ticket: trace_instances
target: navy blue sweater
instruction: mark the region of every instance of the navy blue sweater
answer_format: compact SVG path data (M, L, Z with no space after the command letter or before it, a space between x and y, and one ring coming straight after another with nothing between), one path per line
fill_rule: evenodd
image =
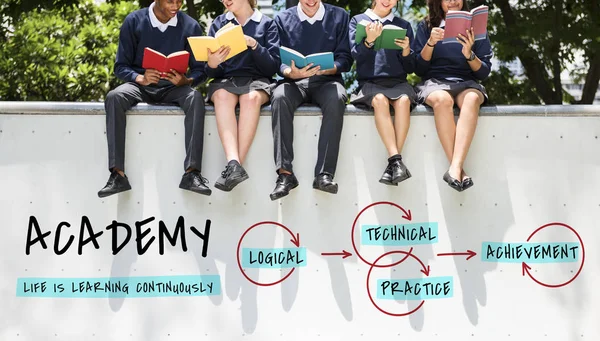
M295 6L280 12L275 19L279 32L281 46L289 47L305 55L322 52L334 52L334 63L337 68L337 75L350 70L353 61L350 50L348 35L349 15L344 9L331 5L323 3L325 10L325 14L322 20L318 21L311 25L308 21L301 22L297 12L297 7ZM282 63L279 72L283 77L283 72L288 66Z
M135 82L136 77L140 74L144 74L145 70L141 67L143 58L144 48L148 47L166 55L186 49L190 53L189 66L187 77L193 78L192 86L196 86L207 79L204 70L204 63L195 60L187 40L188 36L203 36L199 23L183 12L177 12L177 27L169 26L163 33L157 28L152 27L150 20L148 7L129 13L121 27L114 71L115 75L120 79L127 82Z
M461 51L462 51L462 46L459 42L443 44L441 40L434 46L432 57L430 61L423 60L420 54L423 48L430 36L431 29L428 28L426 22L424 20L418 24L416 37L412 48L417 55L416 74L420 76L424 80L432 78L440 79L455 78L459 78L463 80L471 80L480 81L486 79L490 72L493 53L488 35L485 40L479 40L474 43L472 50L482 62L481 68L477 72L473 72Z
M277 72L280 64L279 49L279 36L277 28L273 20L264 14L259 22L250 19L242 28L245 35L252 37L257 40L258 45L254 51L250 48L222 63L215 69L210 68L207 62L206 67L207 75L212 78L227 78L233 76L260 77L272 78ZM220 28L231 22L237 25L239 24L235 18L230 21L226 18L226 14L222 14L215 19L209 30L209 35L213 37Z
M360 85L369 80L381 78L394 78L405 82L407 74L415 72L415 55L413 51L406 57L402 57L402 50L382 49L377 51L366 47L363 42L355 43L356 29L358 23L363 20L374 22L368 15L363 13L355 16L351 19L349 27L349 40L352 47L352 55L356 61L357 79ZM387 21L383 22L383 25L390 24L407 29L407 36L412 44L414 36L410 23L405 20L395 16L391 22Z

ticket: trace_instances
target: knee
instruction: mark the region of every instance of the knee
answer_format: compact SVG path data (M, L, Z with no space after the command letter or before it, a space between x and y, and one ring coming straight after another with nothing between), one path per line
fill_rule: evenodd
M105 102L108 103L114 103L124 99L124 94L121 92L115 89L109 91L106 97Z
M230 96L230 93L223 89L219 89L213 93L211 99L213 103L221 102L225 102L229 100Z
M434 109L439 108L452 108L454 105L454 101L450 94L446 92L442 92L442 93L430 95L430 101Z
M482 101L480 96L477 92L471 91L467 93L466 92L464 99L464 103L468 105L479 106L481 105Z
M384 95L380 93L378 94L377 94L373 97L372 102L373 107L384 107L389 106L389 102L388 98Z
M240 97L240 105L243 106L256 107L260 107L263 103L263 97L260 92L255 91L251 91L247 96L244 96Z

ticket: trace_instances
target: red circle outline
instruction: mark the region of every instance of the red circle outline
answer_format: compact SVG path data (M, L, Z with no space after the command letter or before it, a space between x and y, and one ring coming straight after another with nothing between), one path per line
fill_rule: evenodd
M575 280L579 275L582 271L585 260L585 250L584 245L582 239L579 234L575 229L570 226L566 224L557 222L552 222L554 223L549 223L542 226L538 228L528 237L527 242L529 242L534 235L541 230L550 226L562 226L570 230L575 234L579 241L581 246L582 252L582 261L580 266L576 274L569 281L559 284L547 284L540 281L535 278L531 275L527 269L525 269L531 279L538 284L546 287L553 288L557 288L565 286L569 284Z
M361 215L368 209L374 206L384 204L390 205L395 207L401 210L405 214L409 214L402 207L392 202L384 201L378 201L380 202L375 202L365 207L359 212L354 221L352 227L351 233L351 237L352 245L356 255L358 256L361 261L372 267L384 268L391 267L398 265L404 261L409 257L410 253L406 255L403 259L394 263L387 265L374 265L378 262L371 263L364 259L359 252L356 245L354 236L355 228L357 222Z
M375 260L374 265L371 265L368 272L366 284L367 288L367 292L370 300L375 307L380 311L385 314L392 316L398 317L411 315L422 307L425 302L423 299L420 304L414 309L406 313L400 313L398 314L389 312L383 309L376 304L371 294L369 286L370 278L372 270L376 267L376 263L384 257L393 254L402 253L407 255L402 259L404 260L410 256L414 257L422 263L417 257L409 252L404 251L400 250L395 250L397 251L392 251L385 253Z
M292 268L288 274L279 280L271 283L262 283L254 280L247 276L241 265L240 256L240 250L241 244L247 233L257 226L263 225L267 224L274 225L281 227L289 233L294 237L293 233L285 226L279 223L270 221L264 221L255 224L248 228L242 235L238 243L237 248L236 256L239 269L243 276L249 281L254 284L258 286L272 286L280 283L284 281L294 272L295 268Z

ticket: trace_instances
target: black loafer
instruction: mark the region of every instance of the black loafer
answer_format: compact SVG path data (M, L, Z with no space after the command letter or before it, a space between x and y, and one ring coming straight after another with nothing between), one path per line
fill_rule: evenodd
M131 189L130 184L126 175L122 177L117 171L113 171L110 176L104 188L102 188L98 193L98 197L103 198L115 194L126 191Z
M316 189L323 191L328 193L335 194L338 192L338 184L333 181L333 177L330 174L326 173L322 173L315 177L315 178L313 182L313 188Z
M449 172L447 171L443 176L443 180L451 187L456 190L456 191L461 192L463 191L462 182L450 176Z
M270 199L273 201L284 197L288 195L291 190L295 188L299 185L298 181L294 174L290 174L280 173L276 181L276 185L273 191L270 195Z
M380 183L387 185L393 186L397 186L397 183L393 183L392 178L393 180L393 165L389 162L384 172L379 180Z
M471 178L469 176L462 181L462 189L463 191L473 186L474 184Z
M236 186L240 183L250 178L249 177L245 169L240 165L238 161L232 159L227 165L225 169L215 183L215 188L228 192L232 190Z
M191 191L200 194L210 196L212 192L210 188L207 186L208 180L201 175L200 171L196 170L187 172L183 175L180 183L179 188Z
M394 160L392 164L393 168L393 175L392 182L397 185L399 183L411 177L411 173L410 172L407 168L402 161L402 159L396 159L398 160Z

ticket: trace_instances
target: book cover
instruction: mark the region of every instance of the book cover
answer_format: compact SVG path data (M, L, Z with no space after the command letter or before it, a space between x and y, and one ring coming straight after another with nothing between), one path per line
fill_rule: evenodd
M390 49L401 50L403 49L395 44L395 39L404 39L406 35L407 30L397 26L390 24L384 26L381 35L375 40L375 44L373 48L376 50L383 49ZM366 20L363 20L357 24L355 39L356 44L360 44L366 36L366 28L370 22Z
M247 47L243 31L241 26L228 23L216 32L215 37L207 36L196 36L187 38L193 53L194 57L197 61L208 61L208 55L207 48L212 52L217 51L220 47L226 45L230 47L230 53L226 56L225 61L247 50Z
M313 63L313 67L320 66L322 70L326 70L334 68L334 56L332 52L325 52L312 54L305 56L299 52L287 47L282 46L280 49L280 55L282 64L291 66L291 61L294 60L295 66L298 68L304 68L307 64Z
M142 68L147 69L155 69L162 73L166 73L173 69L183 74L187 72L189 61L189 52L185 51L180 51L172 53L167 56L146 46L144 52L142 64Z
M485 39L487 34L488 10L488 6L482 5L475 8L469 12L465 11L447 11L445 22L445 30L443 43L448 43L452 42L459 43L457 39L459 33L466 36L466 30L473 27L474 31L475 40Z

